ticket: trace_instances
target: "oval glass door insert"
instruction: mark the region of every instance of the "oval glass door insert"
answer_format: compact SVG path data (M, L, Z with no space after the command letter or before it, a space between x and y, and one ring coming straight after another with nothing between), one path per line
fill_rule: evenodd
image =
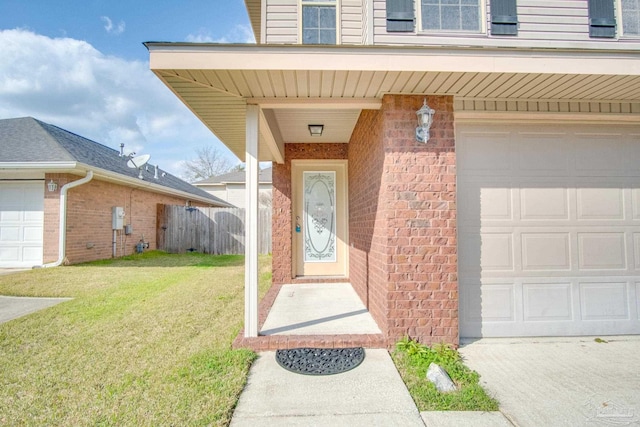
M332 171L323 172L314 171L303 173L304 187L304 243L305 247L304 254L304 262L336 262L336 215L335 208L336 174Z

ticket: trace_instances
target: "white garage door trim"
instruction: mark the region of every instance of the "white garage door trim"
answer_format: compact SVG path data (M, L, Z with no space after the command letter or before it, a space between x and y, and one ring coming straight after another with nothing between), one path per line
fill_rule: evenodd
M460 289L460 333L462 337L538 336L640 334L640 163L640 126L575 125L458 124L457 131L459 277Z
M31 267L35 265L41 265L43 261L43 234L44 212L44 186L43 181L22 181L18 182L0 182L0 268L16 268Z

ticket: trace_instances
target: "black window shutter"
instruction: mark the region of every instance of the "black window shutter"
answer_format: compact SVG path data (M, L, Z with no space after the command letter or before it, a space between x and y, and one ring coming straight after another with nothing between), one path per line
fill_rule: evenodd
M414 20L415 22L413 0L386 0L386 12L387 32L414 32Z
M491 25L491 35L517 35L518 30L517 11L517 0L491 0L490 3Z
M590 37L601 38L615 38L616 28L616 24L614 6L614 0L588 0L589 20L589 33Z

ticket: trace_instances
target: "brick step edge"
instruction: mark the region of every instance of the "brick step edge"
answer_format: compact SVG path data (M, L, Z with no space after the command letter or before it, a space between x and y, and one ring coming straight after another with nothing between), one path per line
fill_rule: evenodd
M339 335L278 335L262 336L247 338L243 336L242 330L232 344L233 349L246 348L256 351L269 351L289 349L305 347L320 348L349 348L353 347L376 348L388 349L387 342L382 334L361 334Z

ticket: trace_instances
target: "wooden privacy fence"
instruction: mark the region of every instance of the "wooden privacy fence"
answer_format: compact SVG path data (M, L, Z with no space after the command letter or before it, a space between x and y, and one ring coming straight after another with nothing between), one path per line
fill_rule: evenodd
M245 210L238 208L217 208L191 207L168 205L158 205L157 220L158 227L157 232L158 249L171 253L183 253L191 251L212 254L244 254L244 228ZM266 254L271 252L271 208L261 208L259 212L258 229L258 239L259 253Z

